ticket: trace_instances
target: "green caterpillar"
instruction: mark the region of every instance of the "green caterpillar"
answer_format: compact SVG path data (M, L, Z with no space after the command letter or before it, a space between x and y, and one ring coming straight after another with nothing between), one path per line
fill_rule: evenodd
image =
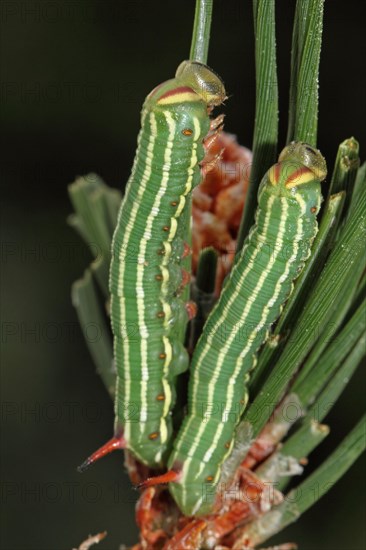
M146 481L145 486L153 485L159 482L169 482L169 489L184 515L206 515L214 510L215 496L218 490L222 466L232 451L236 429L248 400L246 385L249 373L256 363L256 355L259 348L266 339L271 326L278 317L285 301L291 292L294 280L299 274L310 253L310 248L317 231L317 215L321 202L320 182L326 177L326 165L321 153L304 143L293 142L282 151L277 163L264 176L258 192L258 206L256 220L222 292L220 299L210 314L192 358L189 387L188 414L173 445L173 449L168 462L169 471L165 475Z
M156 87L146 98L141 112L141 127L135 159L121 207L112 245L112 260L110 274L111 320L114 337L114 353L117 370L117 382L115 404L115 436L84 462L82 470L100 457L117 448L127 448L142 462L151 467L161 466L171 447L172 424L171 412L175 402L175 378L188 368L188 355L183 343L186 323L193 314L190 304L185 304L182 295L184 285L188 283L189 277L180 265L189 248L185 241L190 222L190 205L191 193L202 177L201 163L208 145L220 129L223 117L211 120L210 114L214 106L221 104L225 98L225 90L221 80L209 67L197 62L185 61L178 67L175 78ZM211 129L213 133L204 144L204 139Z

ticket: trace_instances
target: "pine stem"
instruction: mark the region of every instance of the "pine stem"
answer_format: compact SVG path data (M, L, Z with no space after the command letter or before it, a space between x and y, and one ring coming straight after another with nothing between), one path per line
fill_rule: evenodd
M195 14L193 31L190 54L190 59L206 64L207 63L210 34L213 5L213 0L196 0Z

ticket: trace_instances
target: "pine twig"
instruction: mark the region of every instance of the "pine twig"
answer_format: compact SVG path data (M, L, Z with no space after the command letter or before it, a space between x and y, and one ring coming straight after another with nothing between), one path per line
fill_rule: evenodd
M207 62L210 34L213 4L213 0L197 0L196 5L194 23L193 31L190 54L190 59L206 64Z

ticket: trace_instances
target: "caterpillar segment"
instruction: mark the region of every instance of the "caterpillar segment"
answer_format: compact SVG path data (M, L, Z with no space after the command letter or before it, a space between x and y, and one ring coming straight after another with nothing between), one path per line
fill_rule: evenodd
M111 322L114 339L114 354L117 370L115 406L115 438L123 433L123 444L139 461L152 468L162 467L171 449L172 425L171 413L175 403L175 389L176 377L188 368L188 355L184 345L185 326L195 313L195 306L190 302L185 303L184 290L189 281L188 275L190 248L186 241L190 223L191 193L201 180L204 169L201 165L210 142L204 142L208 133L210 139L222 129L223 117L212 120L210 115L214 107L221 104L226 96L223 82L210 68L198 62L185 61L178 67L175 77L157 86L146 98L141 112L141 127L136 154L119 215L112 243L112 259L110 272ZM98 452L84 463L90 463L100 456ZM107 443L106 447L112 451L119 446Z
M171 493L183 514L190 516L206 515L214 511L219 493L226 490L220 483L222 466L232 451L237 427L248 400L247 384L250 372L256 364L258 350L268 336L271 326L279 316L282 307L292 291L294 281L302 269L310 253L311 245L318 229L316 218L321 202L320 182L326 177L326 163L319 151L302 142L292 142L281 153L278 161L264 176L258 191L258 207L254 224L217 303L210 314L193 355L190 369L188 413L174 442L173 449L168 461L168 473L158 478L160 482L167 482ZM146 481L146 486L154 485L154 478Z

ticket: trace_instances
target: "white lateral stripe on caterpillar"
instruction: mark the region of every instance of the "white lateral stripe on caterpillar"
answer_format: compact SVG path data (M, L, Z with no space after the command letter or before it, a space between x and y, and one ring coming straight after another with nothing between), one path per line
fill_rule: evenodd
M215 371L214 375L207 388L207 403L213 403L214 399L214 393L218 378L220 374L220 370L232 341L235 336L234 330L218 356L218 367ZM197 363L195 373L198 373L199 366L204 360L207 353L210 349L212 341L212 335L225 323L230 306L237 298L239 294L237 289L233 293L224 310L220 320L217 324L212 327L212 331L208 338L205 346ZM258 282L255 292L252 297L247 303L242 316L238 321L242 325L245 321L257 296L264 284L274 262L274 258L271 257L266 268L263 272ZM190 464L200 442L203 434L207 426L203 422L187 454L187 457L182 474L182 480L189 474ZM236 378L240 372L240 367L235 369L231 380L228 380L228 392L226 396L225 409L230 411L232 404L232 394L231 390L236 382ZM272 213L273 197L270 197L265 219L262 237L266 239ZM278 235L275 247L276 250L281 250L285 227L286 219L286 210L281 212L281 224L282 228ZM252 264L249 263L243 274L237 287L239 289L252 268ZM224 423L220 422L217 427L215 440L218 441L224 428ZM187 489L183 482L182 501L186 505L187 495ZM194 391L193 395L196 395L198 383L198 375L194 381ZM260 253L260 248L258 247L253 256L252 261ZM192 408L192 418L199 413L196 408ZM196 400L193 396L192 403L196 405ZM215 448L212 445L212 451L208 456L210 457ZM189 428L189 420L187 426L187 431ZM282 207L285 203L281 201Z
M138 197L141 201L135 201L131 211L130 217L127 223L120 254L119 288L122 288L125 274L126 263L124 260L128 253L128 246L135 222L138 216L139 208L139 204L142 204L142 198L146 189L147 183L151 175L152 166L153 152L157 131L155 117L154 113L150 113L149 121L151 132L148 145L144 170L138 190ZM127 336L124 342L125 362L125 367L127 375L125 377L125 393L126 403L130 403L131 389L132 367L129 357L129 344ZM122 293L120 300L120 321L121 327L126 327L126 314L125 299ZM140 333L142 337L141 342L141 355L146 354L146 349L143 349L144 338L148 336L148 332L145 323L139 326ZM143 319L143 298L140 297L138 302L139 314ZM124 437L128 440L130 428L130 424L128 421L125 425ZM130 181L132 182L135 174L136 165L134 164L131 175ZM142 127L148 112L144 111L142 117ZM138 266L145 260L138 259ZM142 365L143 372L142 377L144 377L144 365ZM138 145L138 153L140 146L140 142Z
M137 265L137 277L136 284L139 288L143 287L144 264L146 259L147 242L151 237L151 233L153 222L159 211L162 199L167 189L168 182L171 163L171 153L173 145L173 139L176 125L171 114L168 112L164 113L169 129L169 133L164 155L164 161L163 176L159 190L155 198L152 210L147 220L146 231L150 236L147 238L141 238L138 255L144 262ZM147 418L148 390L149 371L147 347L148 345L147 339L149 335L145 321L145 316L144 295L138 298L138 323L141 335L141 368L142 372L141 387L141 405L140 418L141 422L146 422ZM146 165L147 171L143 176L141 183L141 187L146 187L148 181L151 174L151 159ZM157 134L155 116L152 112L150 118L153 137ZM162 422L163 430L161 434L162 442L165 442L167 435L167 431L164 427L164 422ZM154 139L151 140L151 154L154 146ZM169 391L168 397L172 395Z
M137 164L137 159L139 158L141 147L141 140L143 132L143 127L147 113L144 111L141 118L141 130L140 130L137 142L137 149L130 177L126 190L127 193L132 184L133 178L135 176ZM120 256L120 264L121 262L118 285L119 291L122 287L124 265L124 261L127 254L127 247L128 239L125 233L123 244L121 247ZM122 330L126 327L125 302L124 296L120 292L120 321ZM114 405L116 418L117 418L118 399L119 391L119 377L117 376L116 382L115 401ZM130 366L128 350L128 346L125 347L125 363L128 370L130 373ZM131 378L130 376L126 378L125 391L126 394L130 394L130 384ZM122 209L120 208L117 223L117 227L119 226L122 213ZM129 426L126 426L124 435L127 439L129 436ZM112 241L112 251L115 246L116 233L114 233ZM116 338L114 341L114 357L116 357ZM114 298L113 293L111 296L111 305Z

